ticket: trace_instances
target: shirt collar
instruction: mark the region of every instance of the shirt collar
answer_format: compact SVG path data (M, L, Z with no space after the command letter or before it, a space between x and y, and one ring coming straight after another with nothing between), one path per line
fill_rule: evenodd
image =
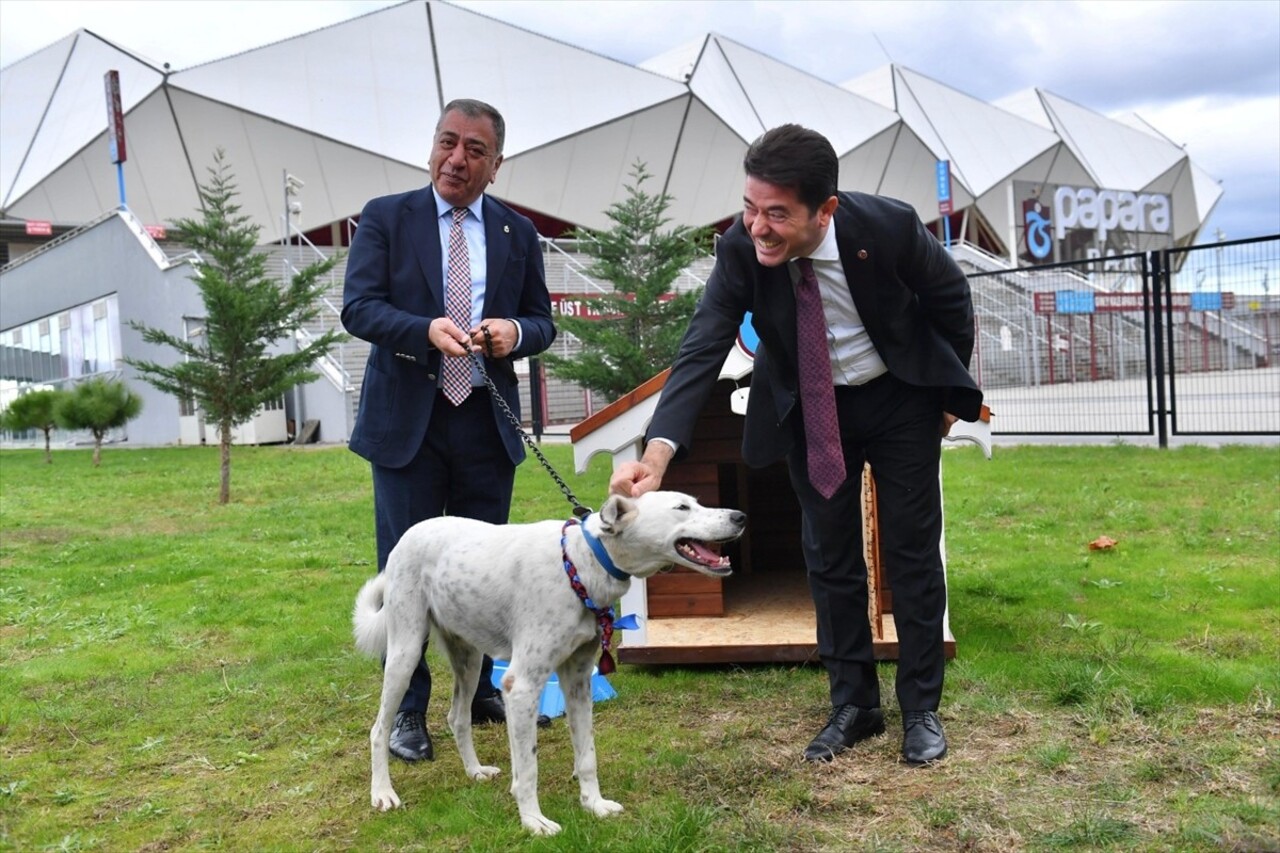
M436 204L439 218L452 215L453 206L443 199L433 184L431 187ZM476 219L483 225L484 220L482 212L484 195L482 194L467 208Z

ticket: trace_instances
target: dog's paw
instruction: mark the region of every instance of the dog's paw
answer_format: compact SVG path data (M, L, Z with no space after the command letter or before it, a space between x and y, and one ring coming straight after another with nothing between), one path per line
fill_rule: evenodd
M499 775L501 771L499 767L493 766L479 765L473 770L469 770L468 774L470 778L476 781L487 781Z
M400 807L401 803L400 799L392 788L388 787L383 789L373 788L371 791L371 801L374 809L383 812Z
M620 803L600 797L591 802L583 801L583 807L597 817L602 818L608 817L622 813L625 809Z
M528 815L521 814L521 821L524 828L533 835L546 836L554 835L560 832L562 826L540 814Z

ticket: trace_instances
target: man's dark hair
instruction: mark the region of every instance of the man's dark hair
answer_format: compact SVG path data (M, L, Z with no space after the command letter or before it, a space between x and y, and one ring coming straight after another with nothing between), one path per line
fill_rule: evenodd
M438 132L440 123L449 112L457 111L470 118L486 117L491 121L494 131L496 147L496 155L502 155L505 136L505 122L500 112L490 104L474 99L456 99L446 104L437 123L436 132Z
M746 175L776 186L793 189L812 214L837 191L838 177L838 160L835 150L827 138L819 133L796 124L785 124L766 131L751 144L744 158L743 166Z

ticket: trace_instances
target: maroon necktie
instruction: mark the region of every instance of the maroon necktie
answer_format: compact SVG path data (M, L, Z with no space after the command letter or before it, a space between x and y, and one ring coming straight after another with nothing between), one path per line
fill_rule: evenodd
M807 461L810 482L823 497L829 499L847 477L840 438L827 336L827 326L818 282L809 258L799 258L797 262L801 275L796 291L799 386L807 449Z
M467 213L467 208L455 207L452 212L453 220L449 236L448 267L445 300L446 314L458 328L465 332L471 326L471 276L467 246L462 227L462 223ZM442 355L441 386L446 398L455 406L463 402L471 392L471 368L469 358Z

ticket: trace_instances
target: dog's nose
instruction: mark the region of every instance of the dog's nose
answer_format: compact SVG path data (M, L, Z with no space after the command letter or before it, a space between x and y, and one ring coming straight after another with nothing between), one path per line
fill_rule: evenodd
M747 518L746 514L744 512L735 510L731 513L730 518L731 522L737 526L745 526Z

